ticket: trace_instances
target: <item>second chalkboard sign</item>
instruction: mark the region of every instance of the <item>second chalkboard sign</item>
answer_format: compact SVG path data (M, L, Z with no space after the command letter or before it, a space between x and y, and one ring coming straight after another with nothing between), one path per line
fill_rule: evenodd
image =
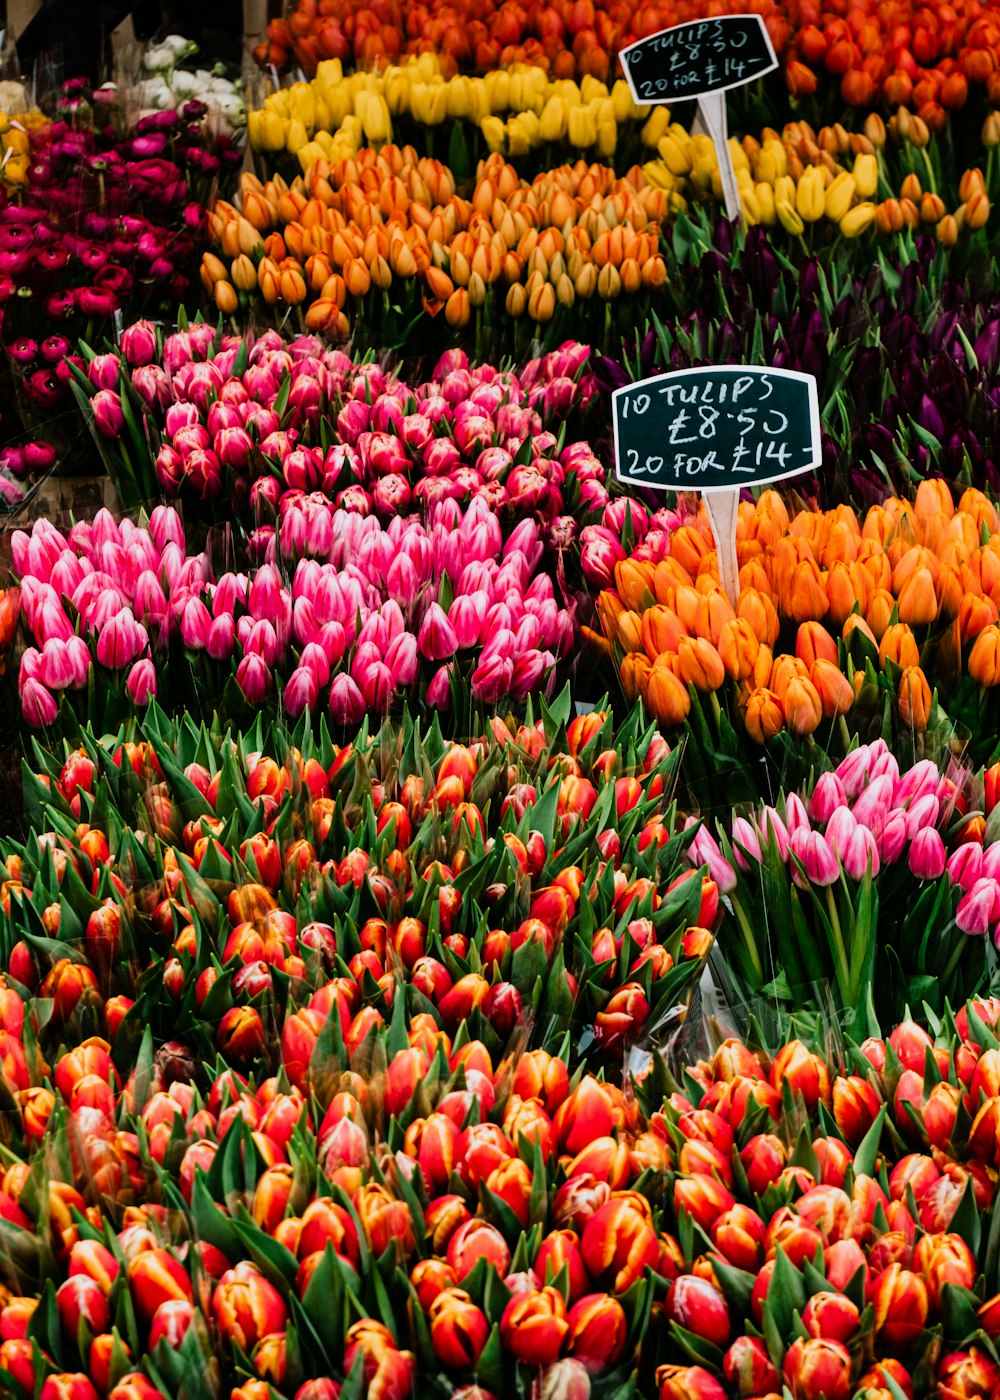
M821 443L816 379L807 374L764 367L734 365L685 370L653 377L617 390L612 397L617 478L626 483L669 490L708 492L762 485L810 470L821 464Z
M755 14L724 16L680 24L638 41L621 51L620 57L627 82L637 103L670 103L724 91L755 80L777 67L777 60L766 28L760 16Z

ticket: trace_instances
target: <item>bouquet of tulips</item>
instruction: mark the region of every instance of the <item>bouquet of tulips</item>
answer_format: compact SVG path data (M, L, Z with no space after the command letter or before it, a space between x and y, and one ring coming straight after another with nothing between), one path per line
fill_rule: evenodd
M76 377L76 397L124 503L135 504L163 494L207 503L225 494L227 514L248 509L254 522L271 519L280 501L319 492L338 507L387 520L452 498L464 502L479 494L498 512L520 518L535 511L543 520L602 509L611 501L604 468L580 436L593 401L586 346L569 341L542 359L530 359L519 374L486 364L472 368L464 351L447 351L425 380L413 383L373 362L328 349L316 335L286 339L273 330L254 337L225 336L199 320L163 340L149 321L126 328L119 348L99 355L83 345L83 368Z
M676 759L637 710L614 735L605 710L570 719L567 695L518 728L496 719L475 745L446 744L436 723L424 730L407 720L339 749L304 720L292 734L260 724L239 739L153 712L129 741L119 735L100 743L84 728L79 747L38 753L40 771L25 770L26 843L7 845L3 944L18 982L50 989L65 981L67 1005L95 991L105 1002L102 1025L115 1008L127 1037L186 1038L200 1056L221 1049L246 1064L275 1061L271 1030L281 1026L285 1073L300 1086L333 1053L359 1053L370 1031L391 1020L404 1027L436 1020L453 1035L464 1022L496 1055L522 1027L553 1048L569 1033L576 1055L602 1061L638 1043L659 1043L674 1029L710 946L718 898L712 881L687 867L685 835L668 800ZM327 1012L336 1005L341 1015L321 1034Z
M331 163L323 159L289 185L278 176L264 184L244 173L238 204L219 201L208 215L213 250L202 259L202 279L218 310L228 317L249 310L285 318L292 309L309 329L413 353L455 342L457 332L474 339L477 356L511 353L510 319L516 320L513 353L526 358L535 339L551 347L572 335L611 345L615 333L644 319L666 277L658 239L671 196L647 182L638 166L621 178L607 165L578 163L541 173L530 183L497 153L480 163L470 199L458 197L454 172L408 148L388 145Z
M535 521L526 519L504 540L498 520L480 499L464 510L449 500L429 510L427 522L396 517L386 529L377 519L339 509L329 521L321 558L307 557L314 543L307 537L290 577L272 536L266 559L245 572L212 568L212 555L226 556L226 532L198 553L186 552L184 530L174 509L157 506L147 524L126 519L120 527L106 510L72 527L66 538L45 519L12 537L15 567L21 579L21 606L31 643L21 655L19 686L24 719L35 728L56 724L63 700L63 724L87 715L107 722L158 695L167 708L189 708L201 696L206 715L220 705L232 716L247 717L271 697L293 718L322 704L337 727L354 728L370 713L384 714L408 696L450 715L458 730L470 722L470 704L522 703L530 693L552 692L561 665L571 660L576 632L572 613L556 599L551 577L537 567L544 551Z
M224 1385L237 1400L334 1400L371 1393L403 1399L419 1387L438 1397L659 1395L660 1400L727 1399L786 1390L797 1400L849 1400L853 1394L990 1396L1000 1380L993 1342L1000 1336L993 1161L1000 1078L996 1003L976 1003L929 1034L910 1022L837 1056L791 1038L771 1058L731 1039L672 1083L658 1061L633 1094L575 1067L565 1053L522 1047L502 1060L462 1022L454 1034L434 1016L372 1025L354 1050L337 1029L351 1003L346 990L286 1019L277 1067L246 1054L253 1007L237 1007L214 1063L177 1037L160 1045L146 1026L135 1054L128 1007L106 1002L107 1027L94 1026L101 993L80 986L82 965L61 961L46 976L48 1017L39 1035L31 1027L40 999L9 973L0 998L12 1133L2 1180L5 1299L0 1311L0 1362L16 1397L130 1400L193 1395L209 1400ZM66 851L62 884L84 887ZM51 1043L61 1048L52 1079L42 1058ZM182 872L179 901L194 891Z
M707 827L699 830L688 852L694 864L706 862L723 898L723 915L712 972L733 1008L778 1025L796 1008L834 1014L841 1024L874 1031L901 1018L908 1006L922 1016L937 1015L994 985L1000 907L995 898L997 860L981 808L982 788L952 762L941 768L929 758L902 772L883 740L855 747L833 770L822 773L805 791L782 794L775 806L761 805L721 826L718 844Z
M756 503L741 503L737 545L741 589L734 608L720 588L714 544L706 517L644 542L629 560L614 565L617 588L603 591L597 606L628 696L641 695L660 723L689 730L690 781L704 808L714 805L720 782L728 783L727 804L767 788L772 776L758 756L770 753L780 784L796 788L811 766L821 770L849 750L853 734L865 739L892 734L917 757L962 735L976 763L993 754L997 731L997 624L992 559L999 544L996 509L985 495L970 487L956 504L943 481L924 481L912 503L894 498L870 509L862 526L851 508L791 514L777 492L765 491Z
M650 375L713 363L765 364L812 374L817 380L824 462L817 475L796 478L796 491L821 504L866 506L882 500L887 490L906 496L925 477L938 475L997 492L1000 480L987 446L1000 433L998 379L1000 368L1000 295L991 259L974 254L966 271L960 264L961 247L945 252L934 238L902 235L891 254L874 262L870 245L847 240L829 262L806 256L791 258L760 226L738 234L727 223L712 227L702 211L693 209L670 225L664 240L666 306L644 336L631 338L623 357L600 357L593 367L605 393ZM927 235L945 214L944 203L928 203ZM914 188L916 217L924 198Z

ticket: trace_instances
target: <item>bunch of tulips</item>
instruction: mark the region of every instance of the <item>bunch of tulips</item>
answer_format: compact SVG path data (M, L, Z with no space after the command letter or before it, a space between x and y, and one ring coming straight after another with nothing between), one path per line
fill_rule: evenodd
M203 696L207 714L220 702L235 717L271 698L293 716L322 704L336 725L352 729L369 713L384 714L410 696L465 723L469 704L522 703L530 693L551 692L561 667L574 655L574 616L558 602L550 575L538 568L544 551L536 521L527 518L504 540L497 516L478 498L465 509L448 500L428 510L425 520L395 516L386 528L377 519L343 509L326 513L302 544L271 535L264 560L241 572L213 569L212 556L226 557L226 534L197 552L187 552L184 528L173 508L156 507L147 526L126 518L120 526L105 509L62 534L44 518L11 539L29 645L21 655L19 688L24 719L35 728L57 723L60 697L83 714L122 712L158 696L172 706ZM288 577L288 556L299 559Z
M242 307L284 316L300 307L307 327L341 338L350 334L389 348L426 350L428 336L454 341L457 333L471 334L481 356L489 329L505 352L511 347L510 318L521 323L513 341L516 353L535 336L557 345L562 323L608 339L619 297L623 319L643 318L666 275L658 238L668 194L647 184L638 168L622 179L608 167L580 162L541 174L530 185L498 154L481 163L470 200L458 197L452 172L412 150L387 146L329 168L325 162L313 166L308 184L297 179L290 187L278 178L263 185L244 173L240 209L221 201L208 215L214 249L202 260L202 279L219 311L232 316Z
M523 65L493 70L481 77L444 76L438 58L426 54L399 67L345 77L339 61L321 62L312 81L276 90L248 118L248 140L267 176L286 165L286 175L305 174L318 159L334 165L341 159L355 157L363 146L414 145L432 156L437 142L449 151L450 160L474 168L477 159L492 151L520 159L535 151L541 169L552 167L567 147L605 160L617 155L617 165L627 169L648 144L651 109L637 106L621 77L610 87L594 78L556 80L548 78L542 69Z
M321 493L338 507L387 520L450 498L465 502L478 495L505 518L536 514L543 522L566 515L578 501L584 513L603 509L611 501L605 470L586 442L578 440L572 426L583 423L592 398L586 346L568 341L544 358L529 361L519 374L484 364L472 369L463 350L447 351L426 379L413 385L379 365L326 347L316 335L285 339L272 329L254 339L222 336L203 322L161 340L149 321L126 329L119 349L98 355L85 346L86 371L78 377L77 398L124 502L147 500L158 493L206 502L223 495L239 509L249 507L254 520L284 499L283 493Z
M981 761L996 748L999 669L996 570L1000 538L996 510L986 496L970 487L956 504L943 481L924 481L912 503L894 497L870 509L862 523L849 507L791 514L777 492L765 491L756 503L741 503L737 535L741 591L732 603L722 591L712 533L705 515L644 543L615 566L616 588L603 591L597 605L627 696L640 695L661 724L690 729L691 782L708 805L720 780L743 785L726 793L727 803L750 793L767 775L753 759L754 746L770 746L787 785L797 785L802 764L828 766L830 756L849 748L851 733L870 738L884 731L919 750L929 726L947 741L957 723L968 735L973 759Z
M4 1067L11 1103L2 1190L5 1294L0 1313L0 1361L17 1397L129 1400L229 1392L238 1400L335 1400L346 1395L518 1396L643 1394L670 1400L790 1393L799 1400L906 1395L990 1396L1000 1382L994 1171L1000 1080L996 1001L974 1003L929 1034L912 1022L832 1054L792 1037L767 1056L732 1038L674 1083L654 1058L633 1093L576 1066L566 1051L515 1036L506 1055L473 1034L483 1015L433 1005L408 1019L398 1013L432 955L407 968L408 928L388 999L375 981L321 971L352 921L303 926L298 966L283 976L278 959L291 932L257 887L236 884L231 902L249 894L242 936L273 939L272 960L175 986L182 1003L163 1042L147 1012L168 979L159 973L110 998L85 961L56 958L40 983L26 943L8 944L2 1002ZM113 921L103 914L77 933L69 916L86 899L88 871L104 889L99 830L86 830L87 854L50 840L35 879L57 933L43 959L87 937L105 978L121 968ZM209 887L181 857L170 898L178 940L203 950L209 941ZM318 984L309 1004L285 1015L279 1060L263 1058L259 1006L270 1016L284 987L306 991ZM200 1050L205 1021L228 1003L214 1060ZM145 770L156 749L141 742L121 757L121 772ZM12 908L29 907L15 875L3 888ZM67 759L85 784L86 762Z
M884 740L859 745L800 792L781 794L775 806L759 803L720 827L718 844L707 827L698 831L689 852L693 863L706 862L724 900L714 973L735 1008L769 1018L787 1016L793 1007L835 1012L842 1024L868 1031L901 1018L907 1006L940 1013L985 989L995 972L1000 906L997 902L995 824L985 820L996 800L996 768L987 772L985 790L952 760L923 759L902 772Z
M606 83L617 75L619 50L666 27L705 17L689 0L632 8L615 0L559 0L533 8L488 0L404 7L386 0L362 5L359 0L300 0L287 18L273 21L256 55L261 64L285 67L293 58L310 76L324 60L340 60L361 69L378 68L406 54L439 54L444 71L476 73L505 68L516 62L536 65L559 80L590 75ZM984 92L995 105L1000 99L996 54L1000 37L1000 19L993 3L904 3L889 10L872 0L854 6L849 14L837 5L776 4L766 0L755 8L766 24L788 93L801 102L819 89L852 107L868 111L880 104L911 107L936 128L975 94ZM718 12L741 12L735 1ZM781 80L771 83L777 97Z
M675 761L664 741L635 710L614 734L607 710L572 719L566 693L536 721L510 727L497 719L472 746L443 741L436 724L424 729L408 720L337 748L322 725L289 732L259 725L239 739L155 713L130 742L81 731L81 745L46 754L39 774L25 773L28 839L8 849L4 941L18 982L98 991L106 1004L100 1026L126 1014L124 1033L186 1039L191 1052L210 1057L215 1047L245 1065L275 1062L279 1036L284 1070L299 1089L330 1053L329 1034L353 1055L378 1026L438 1023L453 1035L466 1022L496 1055L529 1020L541 1044L557 1047L568 1032L579 1056L613 1057L681 1016L688 991L709 949L718 900L713 882L686 865L687 841L668 799ZM38 961L39 943L18 937L29 900L61 956ZM323 1022L336 1007L338 1029Z
M712 225L695 206L667 229L663 245L666 270L658 327L628 340L622 353L594 361L599 384L606 392L661 370L679 370L707 363L760 363L809 373L817 379L824 459L820 473L795 481L797 491L824 504L843 501L865 507L891 493L908 495L924 476L969 477L974 484L995 493L1000 483L988 446L1000 431L1000 290L991 261L975 254L975 241L947 250L932 237L900 236L895 251L874 262L865 240L842 241L835 257L790 256L762 227L735 234L729 224Z

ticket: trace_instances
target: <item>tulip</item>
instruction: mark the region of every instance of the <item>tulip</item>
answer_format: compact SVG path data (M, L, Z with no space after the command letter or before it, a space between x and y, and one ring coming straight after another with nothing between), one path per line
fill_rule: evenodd
M517 1360L526 1364L538 1366L550 1365L556 1361L569 1329L562 1295L554 1288L546 1286L537 1292L521 1293L511 1300L504 1312L501 1322L501 1339L506 1347Z
M625 1313L620 1303L606 1294L588 1294L576 1302L570 1309L567 1317L568 1329L566 1344L570 1356L579 1361L591 1375L615 1364L624 1352L627 1331Z
M819 1400L822 1395L828 1400L848 1400L852 1392L851 1381L851 1357L845 1346L839 1342L823 1338L797 1339L793 1341L785 1355L783 1370L784 1379L792 1394L794 1400Z

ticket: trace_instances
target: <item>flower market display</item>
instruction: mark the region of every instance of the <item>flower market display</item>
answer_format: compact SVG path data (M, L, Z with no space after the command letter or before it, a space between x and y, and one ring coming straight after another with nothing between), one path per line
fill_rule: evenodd
M112 82L10 83L0 142L0 1396L29 1400L992 1400L1000 1395L1000 422L1000 11L983 3L623 5L616 1L288 0L240 73L165 29ZM712 86L723 47L761 46L724 97ZM632 65L659 53L658 102L640 104ZM704 87L666 76L688 62Z

